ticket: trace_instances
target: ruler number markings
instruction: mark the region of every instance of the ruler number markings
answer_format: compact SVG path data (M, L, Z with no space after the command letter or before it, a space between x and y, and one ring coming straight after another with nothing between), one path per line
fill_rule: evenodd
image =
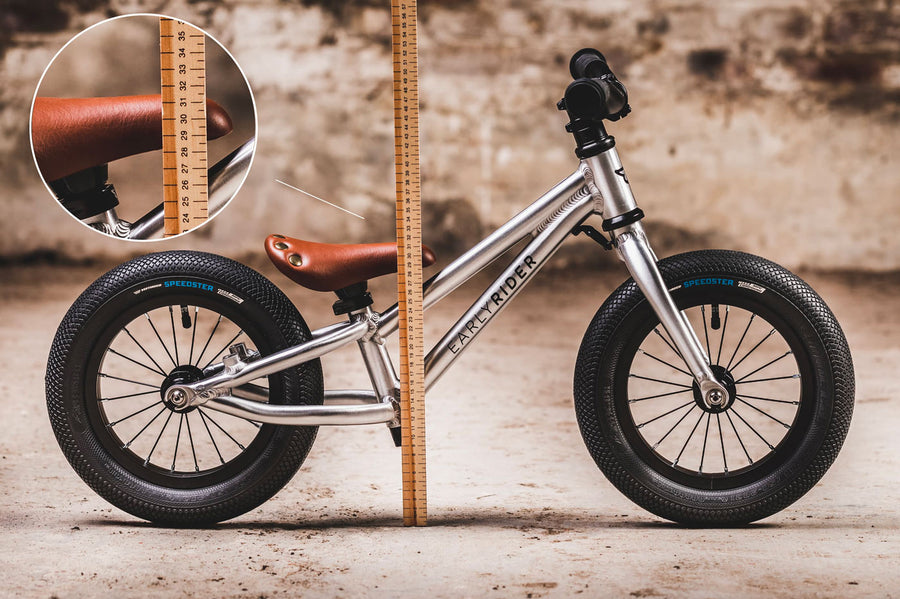
M161 66L161 84L163 95L163 152L165 235L170 236L187 231L206 220L208 212L206 174L206 117L204 56L205 35L186 23L168 18L160 18Z

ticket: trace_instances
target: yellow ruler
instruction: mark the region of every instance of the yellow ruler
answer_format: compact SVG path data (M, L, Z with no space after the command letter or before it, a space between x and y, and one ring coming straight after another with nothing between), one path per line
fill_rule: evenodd
M160 53L162 104L163 161L165 236L171 236L188 231L206 221L208 217L206 103L205 72L205 34L200 30L184 22L166 17L160 17Z
M421 218L421 197L419 164L418 97L416 23L416 0L391 0L394 81L394 101L397 228L401 396L403 513L404 525L426 526L427 510L425 443L425 404L422 253Z

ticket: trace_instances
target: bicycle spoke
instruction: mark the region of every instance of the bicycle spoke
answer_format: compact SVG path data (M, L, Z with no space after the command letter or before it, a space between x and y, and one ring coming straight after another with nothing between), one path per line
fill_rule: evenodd
M795 379L799 379L800 377L799 373L792 375L757 379L747 381L743 380L734 382L737 383L744 384L755 383L773 381L780 380Z
M705 313L705 305L701 305L701 312L704 329L704 332L707 349L707 355L711 360L711 353L708 334L707 323Z
M122 327L124 331L141 350L161 372L165 372L165 369L159 365L156 361L143 346L143 345L138 342L126 327Z
M637 351L665 365L666 365L675 370L693 378L693 375L686 371L677 367L676 367L665 361L660 359L653 355L639 348Z
M163 372L155 369L147 365L122 354L111 348L108 348L107 352L108 351L123 358L132 362L137 365L141 366L146 369L151 371L164 377L167 375Z
M755 313L751 313L751 316L743 333L740 338L738 343L725 369L730 371L731 364L736 356L739 349L755 317Z
M155 402L128 415L113 422L108 423L106 426L110 428L122 422L150 409L160 402Z
M216 323L214 327L197 360L196 363L191 363L194 365L198 365L201 361L204 354L218 327L222 320L223 316L220 314Z
M785 427L786 429L790 429L790 425L769 414L769 413L746 401L740 397L736 397L737 401L740 401L753 409Z
M174 472L177 459L177 455L180 439L182 428L184 422L185 414L181 412L180 416L175 446L173 454L173 458L172 465L169 472Z
M201 413L205 414L205 417L234 442L241 450L247 449L239 442L229 433L216 421L209 415L204 413L202 409L198 408Z
M629 374L630 377L656 382L669 385L687 388L693 388L689 385L686 385L658 379L647 377L640 375L633 374Z
M131 444L165 411L167 410L165 404L156 415L142 428L138 432L138 433L122 447L124 449L130 447Z
M736 369L749 355L750 355L769 338L777 331L773 327L770 332L761 340L730 369L732 370Z
M197 323L199 312L199 307L195 305L195 313L193 322L192 331L190 350L188 364L193 364L193 357L194 345L196 333Z
M720 365L722 348L724 343L724 338L728 320L730 306L726 305L726 313L725 318L723 324L717 356L716 361L716 365Z
M170 411L168 416L161 430L148 455L145 459L143 465L147 466L168 424L169 423L174 412Z
M191 448L193 459L195 466L195 471L199 472L199 467L196 454L194 442L192 436L192 431L191 431L189 415L185 413L185 419L186 427Z
M220 355L227 349L228 349L235 340L242 334L244 334L244 330L240 330L230 341L226 343L224 347L216 353L210 361L200 370L204 370L210 366L216 359Z
M719 430L721 448L722 452L724 471L726 474L728 471L726 453L724 442L724 438L721 425L720 417L720 413L716 413L718 430Z
M694 390L691 388L686 388L688 389L683 389L666 393L650 396L634 399L628 399L629 403L633 403L647 400L652 399L664 397L687 392Z
M159 386L132 380L114 376L103 373L98 372L98 376L101 377L113 379L134 384L139 385L150 387L157 389Z
M694 405L688 411L684 413L674 425L651 447L654 451L668 436L693 410L696 406L695 402L690 402ZM675 410L685 407L685 405L690 405L689 403L679 407ZM664 413L661 417L666 415Z
M771 450L775 449L760 433L741 416L732 405L731 411L733 411L735 415L757 435Z
M659 332L657 328L654 328L653 331L678 357L684 361L680 353L674 345L663 335Z
M707 444L708 434L711 417L711 413L707 413L707 420L705 430L700 463L698 473L702 474L702 469L704 461L706 448Z
M176 367L180 362L178 352L177 340L177 336L175 331L174 318L173 306L170 305L169 307L171 327L172 331L175 355Z
M173 358L166 345L163 341L160 335L152 321L150 317L149 313L144 313L152 329L157 337L163 348L175 367L179 366L178 365L174 358Z
M735 425L727 411L726 415L744 452L751 466L754 462L750 456L737 430Z
M206 421L206 417L202 411L198 409L198 412L205 427L212 443L220 460L221 464L226 464L214 438L208 425Z
M99 398L99 401L111 401L121 399L147 395L152 394L157 394L158 392L156 389L151 391L143 392L131 394L112 397L106 398Z
M684 444L681 450L677 456L674 462L672 462L672 466L676 466L680 458L683 454L693 435L703 418L703 414L702 411L700 416L696 422Z
M784 354L774 359L769 362L745 375L736 381L735 382L737 383L742 381L748 377L754 374L776 362L782 359L788 355L792 354L792 351L789 350Z
M762 397L742 394L735 396L745 398L778 403L794 405L799 405L799 401L782 400Z

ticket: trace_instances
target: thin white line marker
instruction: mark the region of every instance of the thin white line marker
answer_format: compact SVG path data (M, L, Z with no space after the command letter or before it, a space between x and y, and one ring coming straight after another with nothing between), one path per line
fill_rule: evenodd
M275 181L283 185L306 195L347 213L360 219L365 220L365 217L362 216L344 208L327 201L303 190L276 179Z

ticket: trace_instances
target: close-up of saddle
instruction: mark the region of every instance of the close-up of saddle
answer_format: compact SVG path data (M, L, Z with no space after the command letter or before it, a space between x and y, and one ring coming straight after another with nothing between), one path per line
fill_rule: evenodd
M158 94L129 96L82 98L37 97L35 101L31 121L32 142L36 161L44 180L51 182L83 170L105 164L126 157L162 148L162 97ZM206 102L206 138L212 140L225 136L233 129L231 118L224 108L209 98Z

